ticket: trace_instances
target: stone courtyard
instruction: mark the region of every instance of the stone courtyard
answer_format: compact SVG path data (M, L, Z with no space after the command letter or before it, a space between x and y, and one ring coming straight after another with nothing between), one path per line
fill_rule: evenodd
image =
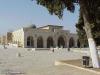
M10 47L7 49L3 49L2 45L1 47L0 45L0 75L97 75L97 74L82 70L74 68L67 66L62 65L58 66L55 66L54 63L56 60L63 60L78 59L82 59L80 58L84 55L86 55L86 53L78 52L71 51L69 53L65 47L65 49L61 49L57 50L57 49L53 52L49 50L38 50L34 51L33 49L23 48L10 48Z

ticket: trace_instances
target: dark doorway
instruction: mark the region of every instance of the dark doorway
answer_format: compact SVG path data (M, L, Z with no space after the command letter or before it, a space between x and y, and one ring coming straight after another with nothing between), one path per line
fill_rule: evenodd
M75 43L74 44L74 39L71 37L69 41L69 46L70 48L74 47Z
M61 35L58 39L58 47L63 47L64 49L65 45L65 42L63 37Z
M47 42L47 48L53 47L53 38L52 37L48 37Z
M43 48L43 38L42 37L38 37L37 42L37 48Z
M77 47L80 48L80 42L78 38L77 43Z
M34 41L32 36L28 36L30 37L27 37L27 47L34 47Z

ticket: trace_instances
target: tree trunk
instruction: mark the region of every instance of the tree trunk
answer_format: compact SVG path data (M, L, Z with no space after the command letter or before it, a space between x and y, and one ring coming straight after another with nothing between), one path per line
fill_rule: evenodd
M97 49L96 51L96 46L95 42L93 38L93 36L91 32L91 26L89 25L91 25L88 21L85 14L83 13L84 24L84 28L88 39L89 49L90 47L90 52L92 60L93 68L100 68L99 58L98 53Z

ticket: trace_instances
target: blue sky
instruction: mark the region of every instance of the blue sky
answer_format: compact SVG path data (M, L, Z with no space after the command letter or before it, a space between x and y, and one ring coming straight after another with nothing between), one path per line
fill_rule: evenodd
M60 19L56 16L54 15L50 15L46 8L42 7L43 6L38 5L34 2L33 2L30 0L0 0L0 34L3 34L7 32L8 31L10 31L18 29L22 27L27 26L31 24L34 24L38 26L36 27L47 25L49 24L50 26L50 24L55 25L60 25L64 26L64 29L70 30L72 32L76 32L75 24L76 24L78 19L79 13L79 7L77 7L75 12L74 13L70 13L70 12L66 10L64 11L64 15L62 19Z

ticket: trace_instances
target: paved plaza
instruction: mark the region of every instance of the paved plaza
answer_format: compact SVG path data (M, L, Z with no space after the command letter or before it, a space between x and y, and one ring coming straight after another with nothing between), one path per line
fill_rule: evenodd
M74 52L72 51L68 52L67 49L54 50L56 51L54 52L53 52L49 50L39 50L35 51L30 49L24 48L13 48L3 49L3 48L1 45L0 52L0 75L97 75L97 74L90 72L79 69L74 68L67 66L62 65L56 66L54 64L55 61L58 60L64 60L77 59L81 59L83 55L86 55L86 53L78 52Z

